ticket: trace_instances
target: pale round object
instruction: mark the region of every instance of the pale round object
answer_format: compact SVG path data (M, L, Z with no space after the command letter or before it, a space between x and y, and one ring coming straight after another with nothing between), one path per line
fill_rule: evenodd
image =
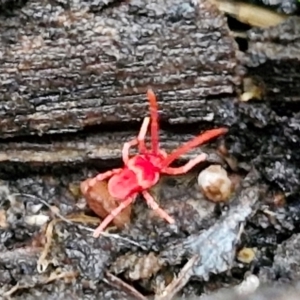
M212 201L217 202L227 201L231 195L233 190L233 186L232 182L228 176L227 171L219 165L212 165L207 168L201 171L198 176L198 184L201 190L206 197L207 198Z

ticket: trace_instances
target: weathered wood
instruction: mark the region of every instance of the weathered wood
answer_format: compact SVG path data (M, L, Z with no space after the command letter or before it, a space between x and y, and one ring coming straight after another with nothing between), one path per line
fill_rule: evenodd
M146 91L149 85L158 93L160 108L163 112L162 118L174 123L182 123L206 120L222 123L225 119L220 110L221 100L225 94L232 102L236 94L236 88L240 83L243 71L237 58L237 46L229 31L225 18L217 9L206 0L196 1L171 0L165 1L144 1L138 0L119 2L108 1L111 5L105 6L101 0L99 8L89 1L62 1L34 0L29 2L20 10L16 10L14 16L9 18L0 17L0 33L1 37L0 54L0 130L1 138L24 135L71 132L77 131L89 125L140 120L147 112L148 104L145 98Z
M298 193L300 184L300 159L298 91L299 73L299 18L292 18L280 26L265 30L256 29L249 32L247 54L239 52L230 34L224 17L207 1L199 1L197 7L193 6L196 1L171 0L154 4L146 1L133 1L103 6L98 10L90 7L90 2L70 1L68 5L50 4L45 1L30 1L13 17L1 20L1 91L0 95L1 111L0 131L2 138L19 136L20 140L5 140L0 144L1 166L5 169L7 163L52 164L86 161L90 159L114 159L119 156L122 143L130 136L135 135L137 131L105 132L99 127L98 136L87 133L87 137L66 135L64 142L59 135L46 142L42 139L28 140L27 135L80 130L88 125L122 123L134 120L139 121L147 112L148 103L145 98L145 91L150 84L158 92L162 119L171 123L210 121L210 128L221 124L230 126L230 131L226 136L226 144L230 153L236 156L241 162L254 163L265 178L288 193ZM249 76L259 76L266 86L266 96L261 100L242 103L236 100L237 87L241 80L242 65L249 67ZM162 146L170 151L189 137L183 134L176 134L168 130L162 133ZM195 124L194 134L205 127Z
M266 90L264 101L279 105L282 111L281 115L289 116L292 103L300 102L300 90L299 86L300 72L300 17L291 17L286 21L278 26L267 29L253 29L248 32L248 49L243 59L244 64L248 67L248 75L258 76L263 80ZM293 112L299 111L297 106L295 111L293 108ZM276 110L276 107L272 107Z
M87 135L79 135L61 139L52 139L42 142L38 140L35 142L9 142L0 144L0 163L17 162L32 165L38 165L45 166L58 163L65 164L76 164L96 160L110 160L121 159L121 151L124 143L135 137L138 131L121 131L115 132L96 133ZM160 146L169 152L175 149L183 143L195 136L191 134L183 134L161 130L160 133ZM196 154L198 154L205 150L208 146L209 145L193 150L182 156L182 158L187 159L192 157ZM132 154L138 149L133 149Z

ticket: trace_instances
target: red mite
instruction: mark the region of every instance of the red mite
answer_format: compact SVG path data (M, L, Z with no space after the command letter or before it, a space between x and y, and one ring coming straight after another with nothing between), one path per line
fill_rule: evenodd
M98 237L121 211L134 202L138 194L141 192L149 207L156 211L159 216L170 223L175 223L174 219L161 209L147 190L154 186L159 180L161 174L177 175L186 173L196 165L201 162L206 160L207 156L204 152L188 162L183 166L178 168L170 167L170 164L186 152L223 134L227 133L228 128L221 128L209 130L197 136L169 154L159 148L158 123L158 108L155 93L151 89L147 91L147 96L150 103L150 117L144 118L140 131L137 137L123 145L122 156L124 164L123 168L113 169L104 173L99 174L95 177L89 180L87 185L86 181L81 184L81 188L83 195L87 195L89 191L98 181L102 181L108 179L108 191L111 196L119 201L120 205L111 211L110 213L94 231L93 236ZM145 143L145 138L150 122L151 142L151 149L147 149ZM129 151L132 146L137 146L139 151L137 155L130 157Z

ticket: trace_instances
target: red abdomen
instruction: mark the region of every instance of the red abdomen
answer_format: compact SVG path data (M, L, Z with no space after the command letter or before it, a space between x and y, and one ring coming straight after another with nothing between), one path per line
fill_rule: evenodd
M108 188L110 195L120 200L124 200L133 195L149 188L156 184L159 179L159 173L157 169L153 165L144 155L137 155L129 160L128 165L124 168L122 172L112 177L111 178L108 183Z

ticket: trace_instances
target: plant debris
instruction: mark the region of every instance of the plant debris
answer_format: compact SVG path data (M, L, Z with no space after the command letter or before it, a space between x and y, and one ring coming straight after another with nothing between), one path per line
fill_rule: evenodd
M73 272L60 272L57 268L55 271L48 276L40 275L39 277L23 276L22 280L18 282L15 286L8 291L3 294L4 297L9 297L21 289L28 289L34 287L38 285L44 285L56 280L63 279L70 281L72 279L77 277L79 273Z
M98 218L88 214L89 210L79 212L76 204L77 194L70 194L68 190L71 182L79 182L86 173L57 177L45 177L39 180L23 179L1 183L1 204L6 216L6 227L1 228L2 252L0 267L0 274L4 284L2 288L3 293L26 296L36 292L44 283L50 290L55 286L58 290L67 284L74 295L84 295L91 292L100 297L110 297L107 288L116 282L115 297L134 297L139 300L151 295L159 299L172 299L181 293L183 298L204 293L192 287L194 281L201 281L206 294L214 291L212 283L214 276L219 276L218 287L225 287L221 280L227 272L238 270L240 283L244 280L244 274L258 264L260 270L258 275L260 282L267 282L274 276L278 276L278 268L265 265L265 247L251 226L251 221L261 226L262 230L269 227L285 231L290 226L284 218L291 206L278 206L274 201L275 192L269 192L265 185L260 183L261 179L256 170L252 169L247 176L234 182L235 189L229 201L222 204L209 201L199 189L197 181L197 170L183 176L164 176L151 192L163 207L177 219L175 225L167 225L150 210L146 209L146 204L138 199L132 207L132 222L119 229L111 229L97 239L92 238L93 229L99 222ZM77 274L70 283L47 282L55 272L62 274ZM46 216L51 219L47 224L41 225L25 223L28 216L38 214ZM241 258L241 249L258 248L254 259ZM24 282L19 269L26 270L26 275L31 276L36 283ZM20 228L27 228L27 238L15 241ZM272 247L277 244L269 234ZM233 280L230 285L236 286L239 280ZM48 201L40 198L41 190ZM267 218L267 214L273 214L272 220ZM17 220L16 214L21 214L21 219Z
M87 179L81 183L81 191L89 206L95 213L103 219L114 209L120 205L120 201L118 201L111 196L108 191L108 183L105 181L100 181L95 184L90 188L89 183L92 179ZM129 205L116 216L111 222L117 226L115 227L122 228L126 224L130 223L131 209L132 211L131 205Z
M183 257L194 257L193 263L189 262L185 267L187 269L189 265L189 270L185 270L184 280L180 279L182 283L178 284L178 279L174 279L174 283L170 285L175 288L169 288L171 294L165 299L171 299L178 291L178 286L183 287L190 277L195 277L207 281L211 274L218 274L228 270L232 267L235 257L235 251L240 239L245 222L250 215L255 212L255 205L259 200L262 192L257 185L259 178L258 174L256 170L252 170L241 184L240 191L236 196L228 210L217 223L204 232L197 235L192 235L177 245L169 247L161 253L161 258L166 262L170 264L178 264ZM195 259L196 255L200 258Z

